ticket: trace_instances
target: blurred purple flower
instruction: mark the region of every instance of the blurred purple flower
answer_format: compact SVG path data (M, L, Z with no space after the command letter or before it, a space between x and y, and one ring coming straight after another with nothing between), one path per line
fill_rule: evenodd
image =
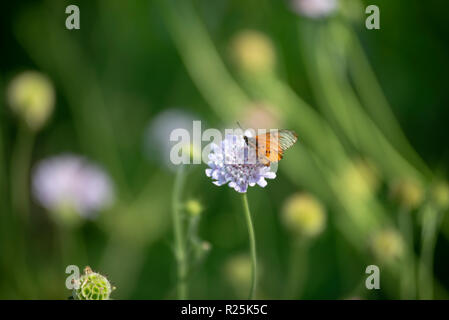
M266 178L273 179L277 176L275 173L270 171L270 167L264 165L256 161L249 161L256 158L252 156L253 149L247 146L242 136L232 135L227 135L220 145L212 144L208 164L210 168L206 169L206 175L214 180L213 183L218 186L228 183L229 187L234 188L237 192L246 193L248 186L253 186L256 184L264 188L267 184Z
M101 168L81 157L67 154L51 157L43 160L38 164L33 173L33 193L35 197L43 207L53 212L68 208L75 211L81 216L86 218L94 216L93 214L104 209L112 203L114 198L113 186L109 177Z
M337 0L291 0L291 6L294 11L299 14L311 18L317 18L324 17L329 15L335 11L337 7Z

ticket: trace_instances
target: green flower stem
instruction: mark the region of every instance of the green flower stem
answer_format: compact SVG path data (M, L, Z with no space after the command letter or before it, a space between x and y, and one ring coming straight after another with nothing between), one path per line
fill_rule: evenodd
M436 241L439 218L438 212L430 204L424 208L422 216L421 250L421 254L419 262L419 298L427 300L429 299L433 299L434 286L433 285L433 266L434 252Z
M242 197L242 201L245 213L245 215L249 236L252 267L252 274L250 291L249 296L250 300L254 299L255 295L257 279L257 264L256 247L256 243L254 229L250 211L249 207L246 193L243 193Z
M174 189L172 199L172 220L174 232L175 248L175 256L177 264L177 293L178 299L183 300L187 299L187 281L186 281L188 269L187 268L186 251L186 247L183 226L181 212L182 203L181 202L182 190L185 183L185 169L184 165L179 165L175 180Z
M12 154L11 163L11 198L13 211L22 217L23 223L27 224L29 209L29 170L30 164L34 141L34 133L27 127L25 123L22 123L19 130L16 140L16 143Z
M14 147L11 156L11 174L10 178L11 192L11 222L14 227L14 241L15 252L13 253L14 261L16 261L16 270L17 274L16 279L20 286L22 286L32 297L36 297L36 293L27 255L26 245L29 223L29 170L31 161L31 157L34 143L34 134L23 121L21 122Z
M289 272L286 299L299 299L301 296L307 272L307 255L309 244L308 240L302 238L297 240L299 241L293 244L290 255Z
M415 265L414 260L414 244L413 225L411 217L411 212L405 209L401 209L398 216L398 222L399 228L404 238L406 245L406 251L404 254L403 264L408 268L404 268L400 274L400 293L401 299L415 299L416 297Z

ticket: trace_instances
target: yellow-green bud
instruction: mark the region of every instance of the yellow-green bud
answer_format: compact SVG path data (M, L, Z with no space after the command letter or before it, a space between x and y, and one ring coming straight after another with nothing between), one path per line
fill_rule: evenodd
M341 183L342 183L345 189L351 197L361 198L365 198L373 194L378 188L380 180L379 179L379 171L375 165L372 162L360 159L356 159L348 164L343 171Z
M287 199L282 212L282 220L286 228L290 230L294 234L307 237L314 237L320 234L324 230L326 222L326 217L325 210L321 202L312 195L303 193L305 194L296 194Z
M231 42L231 50L232 56L236 64L243 70L251 72L255 72L268 71L273 69L275 64L275 52L272 43L268 37L262 33L252 30L246 30L235 35Z
M422 186L418 181L410 178L405 178L393 182L391 189L391 193L394 199L404 208L411 210L418 208L422 203L424 198L424 194Z
M376 258L381 262L386 263L390 263L396 261L401 258L404 252L404 245L403 240L400 234L396 230L392 229L385 229L379 231L375 233L371 240L371 247Z
M449 208L449 186L447 182L445 181L440 181L438 182L432 186L431 191L431 197L433 201L440 210L445 210Z
M249 256L244 254L240 254L234 256L227 261L225 265L225 275L228 281L239 296L243 296L246 295L249 289L251 281L251 260Z
M8 88L8 101L13 111L23 119L31 129L38 130L43 126L51 114L54 106L55 94L53 86L49 79L44 75L38 72L32 71L27 71L15 77L11 82Z
M201 204L198 200L190 199L185 204L185 208L187 212L188 213L192 216L197 216L201 214L203 210L203 208Z
M93 272L89 266L84 269L84 274L77 281L77 289L74 289L73 296L75 300L109 300L111 292L116 288L112 287L110 283L106 277L98 273Z

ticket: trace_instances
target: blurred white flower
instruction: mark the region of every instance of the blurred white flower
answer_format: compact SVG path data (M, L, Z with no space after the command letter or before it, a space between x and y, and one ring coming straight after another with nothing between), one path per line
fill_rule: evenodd
M337 0L291 0L291 6L294 11L299 14L311 18L318 18L325 17L333 13L337 8Z
M89 218L93 217L95 213L104 209L111 205L114 199L114 195L112 183L108 175L98 166L89 162L85 159L81 157L69 154L65 155L54 156L41 161L34 170L33 175L33 194L40 204L51 212L65 214L69 211L74 212L85 218Z
M42 127L50 116L54 106L55 94L53 86L50 80L44 75L38 72L32 71L27 71L20 74L13 79L9 85L7 94L10 107L16 113L24 120L31 129L38 130Z
M177 167L170 162L170 152L173 146L180 142L170 142L170 136L171 132L176 129L186 129L190 134L192 139L193 121L196 120L194 115L188 112L176 108L172 108L161 112L152 119L149 123L146 130L144 140L144 147L148 158L152 161L161 162L168 168L173 170ZM191 148L190 141L186 148ZM201 150L195 150L201 153Z

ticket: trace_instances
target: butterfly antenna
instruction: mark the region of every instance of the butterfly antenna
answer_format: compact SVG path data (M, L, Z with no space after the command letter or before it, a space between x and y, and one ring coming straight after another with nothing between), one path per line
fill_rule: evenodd
M243 129L239 122L240 121L237 121L237 125L238 125L240 129L242 129L243 132Z

